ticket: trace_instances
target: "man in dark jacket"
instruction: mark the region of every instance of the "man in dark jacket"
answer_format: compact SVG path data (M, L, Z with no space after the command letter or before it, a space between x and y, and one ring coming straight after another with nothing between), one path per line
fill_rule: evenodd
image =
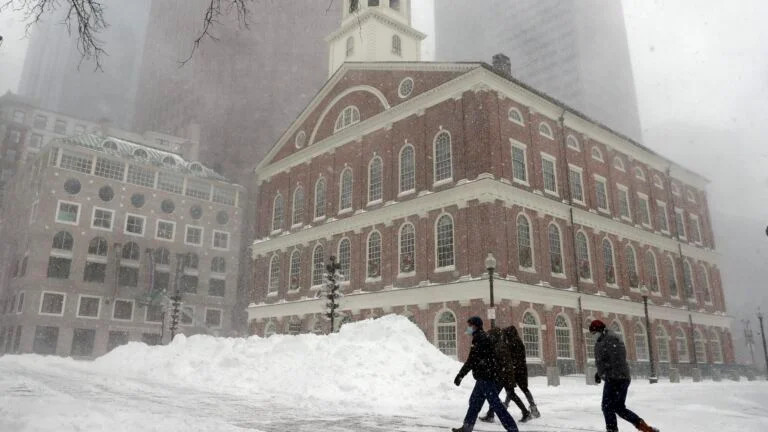
M594 320L589 327L590 334L597 335L594 352L597 369L595 379L597 383L604 381L602 408L605 419L607 432L618 432L617 417L618 416L629 422L642 432L660 432L655 428L650 426L634 412L626 408L625 403L629 386L631 382L631 376L629 366L626 359L626 349L621 337L606 328L605 324L599 320Z
M483 323L480 317L474 316L467 321L468 327L466 333L472 336L472 344L468 358L453 382L459 386L463 378L471 371L476 382L469 401L469 407L463 423L462 427L452 429L453 432L472 432L476 421L484 403L488 401L490 408L499 418L506 431L511 432L519 432L516 423L501 402L498 395L501 390L501 386L498 381L493 349L490 339L483 330Z

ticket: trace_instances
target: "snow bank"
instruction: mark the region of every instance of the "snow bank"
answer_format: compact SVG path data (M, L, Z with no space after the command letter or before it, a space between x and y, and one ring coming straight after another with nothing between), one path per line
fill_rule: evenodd
M127 344L96 360L92 366L103 371L138 374L154 380L163 380L228 393L269 394L282 398L289 397L300 406L318 403L347 405L374 405L378 413L387 410L397 411L435 402L436 396L458 391L451 381L460 368L460 363L445 356L430 343L420 329L403 316L390 315L382 318L346 324L339 333L328 335L276 335L269 338L218 338L200 335L187 338L180 336L167 346L150 347L139 343Z

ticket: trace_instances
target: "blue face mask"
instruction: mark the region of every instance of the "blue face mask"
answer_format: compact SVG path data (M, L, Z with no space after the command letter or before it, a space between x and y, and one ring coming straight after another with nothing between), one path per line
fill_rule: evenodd
M475 331L475 329L471 326L467 327L465 334L469 335L473 335Z

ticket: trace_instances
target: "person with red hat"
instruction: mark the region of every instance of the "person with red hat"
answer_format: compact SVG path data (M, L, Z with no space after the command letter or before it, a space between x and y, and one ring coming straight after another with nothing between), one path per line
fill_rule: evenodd
M597 335L594 352L597 369L595 380L598 384L602 381L604 382L602 403L602 409L605 420L607 432L618 432L617 416L629 422L642 432L660 432L655 428L650 426L641 418L625 406L627 394L631 381L630 369L626 357L626 348L621 337L615 333L607 329L605 324L599 320L593 320L589 327L590 334Z

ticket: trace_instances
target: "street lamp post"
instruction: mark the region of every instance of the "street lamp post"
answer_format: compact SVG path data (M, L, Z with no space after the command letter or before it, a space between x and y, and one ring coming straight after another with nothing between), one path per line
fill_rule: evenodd
M651 327L649 318L648 305L648 290L643 284L642 288L642 292L644 307L648 348L649 359L650 363L650 370L649 383L654 384L658 382L658 378L656 372L654 357L653 346L651 339Z
M493 254L489 252L485 260L485 265L489 275L490 302L490 307L488 311L488 317L490 320L490 324L491 328L495 328L495 322L496 314L494 300L494 288L493 284L494 276L494 272L497 262Z
M326 307L327 311L325 315L330 319L330 331L332 334L335 330L335 319L337 315L336 311L339 307L338 300L340 296L338 292L339 286L337 279L338 272L341 268L340 263L336 261L336 256L329 256L329 262L326 266L326 291L325 296L327 300Z
M741 321L744 327L745 341L749 349L751 358L751 363L754 368L755 365L754 349L753 345L754 343L753 336L753 332L751 329L751 323L749 319L742 319Z
M765 360L766 362L767 380L768 378L768 349L766 346L766 341L764 328L763 324L763 320L764 316L760 310L758 307L758 309L757 316L759 321L760 327L760 331L764 349Z

